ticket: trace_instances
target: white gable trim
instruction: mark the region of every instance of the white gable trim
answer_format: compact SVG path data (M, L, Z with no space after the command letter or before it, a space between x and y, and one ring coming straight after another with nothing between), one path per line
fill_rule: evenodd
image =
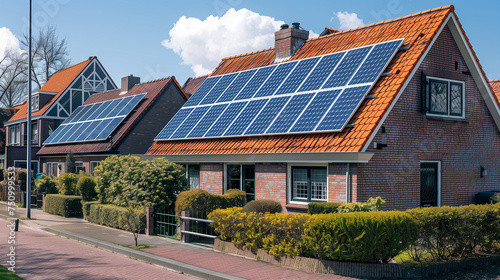
M403 86L392 103L380 122L372 133L369 139L363 148L361 152L365 152L371 144L374 138L390 113L409 83L412 79L429 52L444 28L450 20L452 18L452 14L450 14L445 21L429 45L427 49L409 76L406 80Z

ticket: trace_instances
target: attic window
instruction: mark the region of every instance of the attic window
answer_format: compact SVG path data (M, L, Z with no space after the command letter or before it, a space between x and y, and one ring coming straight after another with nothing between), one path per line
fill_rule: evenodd
M34 112L38 111L39 109L39 96L38 94L34 94L31 98L31 111Z
M427 115L434 115L464 118L464 82L460 81L429 77L427 79L427 90L428 94L427 101Z

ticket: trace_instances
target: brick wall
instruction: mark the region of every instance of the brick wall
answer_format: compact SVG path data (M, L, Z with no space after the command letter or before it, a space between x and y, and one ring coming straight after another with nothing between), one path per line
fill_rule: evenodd
M278 163L279 164L255 164L255 191L256 199L266 199L278 201L283 205L286 205L287 201L287 192L286 188L287 182L287 165Z
M472 77L461 72L469 70L452 37L450 30L446 27L437 40L384 123L388 146L382 150L374 150L371 144L368 151L375 151L375 155L368 164L359 164L359 184L356 201L366 201L369 197L382 196L387 202L387 209L403 209L420 206L420 162L427 160L441 161L441 189L442 205L458 205L474 203L474 193L500 188L500 134ZM420 113L421 93L420 79L422 70L429 76L465 81L465 120L454 120L427 116ZM488 175L484 178L480 178L480 165L487 167ZM381 142L381 131L380 130L373 141Z
M211 193L216 194L223 194L223 164L213 163L206 163L204 164L200 164L200 188L206 190Z

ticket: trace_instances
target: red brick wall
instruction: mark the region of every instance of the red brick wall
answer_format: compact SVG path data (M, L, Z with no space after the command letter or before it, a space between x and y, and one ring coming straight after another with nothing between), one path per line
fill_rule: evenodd
M347 198L346 187L346 181L347 163L331 163L328 167L328 201L331 202L345 203Z
M458 205L474 203L474 193L500 188L500 134L472 77L461 72L468 70L447 26L437 40L387 118L384 123L388 146L382 150L374 150L371 145L368 151L375 151L375 155L368 164L359 164L358 201L366 201L369 197L382 196L387 202L387 209L403 209L420 206L420 162L426 160L441 160L441 198L442 205ZM421 69L429 76L465 81L465 120L456 120L429 117L420 113L420 87ZM480 165L487 167L488 175L484 178L480 178ZM381 131L380 130L373 141L381 142ZM454 69L457 61L459 69Z
M278 163L279 164L255 164L255 182L256 186L255 191L256 199L266 199L278 201L283 205L286 205L287 201L287 192L286 188L287 182L287 165Z
M223 164L211 163L206 163L204 164L200 164L200 188L206 190L211 193L216 194L223 194Z

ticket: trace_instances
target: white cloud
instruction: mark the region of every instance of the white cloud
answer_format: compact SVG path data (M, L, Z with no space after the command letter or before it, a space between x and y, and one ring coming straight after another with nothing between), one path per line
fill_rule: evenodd
M176 22L174 26L169 32L170 39L162 40L162 45L168 49L172 50L182 58L183 64L190 65L197 76L208 74L219 64L222 58L229 56L260 50L274 46L274 34L284 22L276 20L272 17L260 15L247 9L241 9L237 11L231 7L222 17L214 16L209 16L203 21L197 18L187 17L183 16Z
M340 29L345 30L359 27L365 25L362 19L360 19L356 13L340 12L341 11L334 13L335 16L338 20L340 24ZM334 18L333 16L329 21L333 22Z
M309 32L309 38L314 38L319 37L319 34L316 33L311 30Z
M3 27L1 28L0 29L0 60L2 59L7 51L13 51L19 54L22 52L21 50L19 41L12 32L11 32L9 28Z

